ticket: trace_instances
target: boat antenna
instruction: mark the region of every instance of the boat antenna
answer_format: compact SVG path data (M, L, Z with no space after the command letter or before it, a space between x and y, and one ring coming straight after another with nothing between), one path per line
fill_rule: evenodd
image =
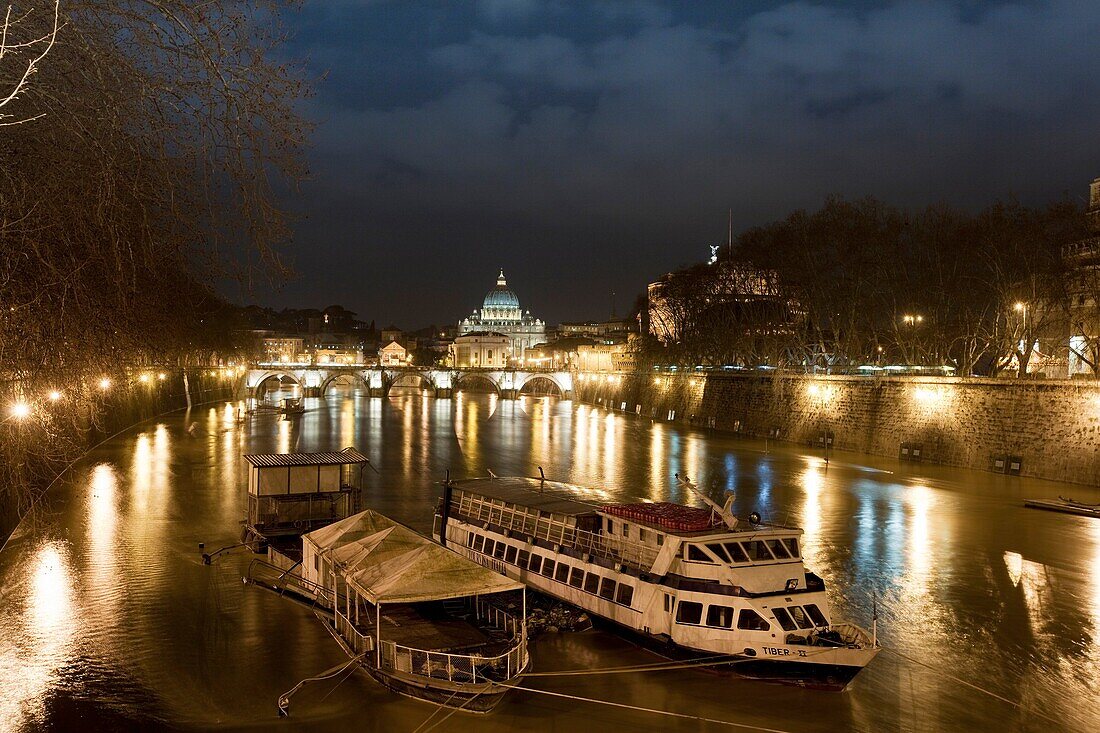
M690 481L686 475L682 476L676 472L675 477L679 485L689 490L709 506L722 520L728 528L733 529L737 527L738 521L732 512L732 506L735 496L731 491L723 507L721 506L700 491L696 485Z

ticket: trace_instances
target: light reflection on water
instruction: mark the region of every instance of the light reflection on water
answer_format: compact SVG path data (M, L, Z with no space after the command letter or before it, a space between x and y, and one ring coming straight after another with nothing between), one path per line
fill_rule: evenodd
M583 495L590 500L696 500L682 494L672 475L686 474L718 502L735 490L735 511L801 526L807 564L828 581L837 615L869 626L872 605L878 603L881 641L932 668L884 652L844 694L825 694L688 672L531 681L548 689L789 730L1089 730L1100 707L1100 521L1022 509L1023 496L1067 493L1097 501L1088 489L840 454L828 463L795 447L745 441L546 397L524 396L516 401L470 392L439 400L400 390L380 400L349 389L330 389L325 398L306 398L307 413L287 419L255 414L238 423L238 402L199 409L134 431L97 450L52 498L47 522L13 541L0 560L0 729L33 730L106 719L100 729L141 729L164 720L190 728L274 726L274 699L298 680L340 662L339 650L307 610L239 583L250 558L231 554L209 568L199 563L198 541L210 550L237 542L244 504L242 452L361 448L381 474L368 473L364 503L426 532L442 476L546 472L548 477L599 488ZM337 687L302 693L291 720L313 730L375 729L413 730L431 708L393 696L357 675ZM706 727L516 693L488 718L451 717L447 730L545 729L702 730ZM533 648L539 670L646 663L651 657L612 634L545 635ZM1058 719L1061 727L952 682L951 673Z

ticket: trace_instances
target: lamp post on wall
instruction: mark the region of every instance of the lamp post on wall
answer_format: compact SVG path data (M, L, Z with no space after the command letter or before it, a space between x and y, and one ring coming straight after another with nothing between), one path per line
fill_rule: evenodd
M1029 316L1030 310L1027 303L1023 301L1017 301L1013 306L1013 310L1020 315L1021 323L1021 337L1017 346L1018 372L1018 378L1027 374L1027 366L1030 359L1032 348L1032 340L1030 330Z

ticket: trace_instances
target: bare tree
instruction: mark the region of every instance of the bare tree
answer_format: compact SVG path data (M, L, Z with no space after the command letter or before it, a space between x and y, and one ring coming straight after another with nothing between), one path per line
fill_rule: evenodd
M25 117L3 112L4 108L15 103L27 88L42 62L52 49L56 40L60 24L60 0L54 0L52 7L52 19L43 23L37 22L45 13L34 7L21 11L11 4L7 6L0 28L0 126L20 124L38 119L44 112Z
M289 238L288 215L276 190L289 190L305 173L301 152L309 129L296 110L306 90L299 70L278 59L283 2L220 0L196 3L185 0L73 0L62 7L48 55L20 56L34 66L3 112L25 122L0 128L0 404L43 401L46 390L65 390L65 409L41 409L34 420L0 425L0 471L24 471L18 475L0 475L0 506L25 501L27 479L49 475L56 446L81 444L80 435L107 395L94 385L110 374L121 392L130 369L145 364L190 364L234 357L223 301L212 286L220 278L283 271L278 247ZM29 40L43 39L51 30L28 31L43 14L11 13Z

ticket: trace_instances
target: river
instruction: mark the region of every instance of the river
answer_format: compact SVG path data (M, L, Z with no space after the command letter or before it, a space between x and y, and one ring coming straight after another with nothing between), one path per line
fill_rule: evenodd
M842 453L824 458L803 447L753 441L627 415L548 396L506 400L480 393L435 400L413 392L372 399L355 391L337 390L307 401L307 413L290 421L258 415L236 422L237 403L201 407L145 423L95 449L72 469L0 552L0 731L76 730L545 731L704 731L765 729L783 731L1100 731L1100 521L1023 508L1023 497L1065 494L1100 502L1097 489ZM244 506L245 452L335 450L351 444L367 454L378 473L367 472L363 503L427 533L443 476L530 473L605 489L609 499L693 501L675 485L674 473L685 473L715 496L736 491L735 511L802 526L805 561L829 586L835 616L869 626L877 598L881 653L843 693L812 691L697 671L546 677L525 683L540 690L668 711L688 717L668 717L530 692L512 692L490 716L435 713L430 705L393 695L361 673L312 684L294 697L289 720L275 715L278 694L346 658L308 609L240 581L252 556L232 553L205 567L199 553L237 542ZM611 632L543 634L531 646L538 671L604 668L648 663L655 658ZM702 722L689 716L728 721L741 727Z

